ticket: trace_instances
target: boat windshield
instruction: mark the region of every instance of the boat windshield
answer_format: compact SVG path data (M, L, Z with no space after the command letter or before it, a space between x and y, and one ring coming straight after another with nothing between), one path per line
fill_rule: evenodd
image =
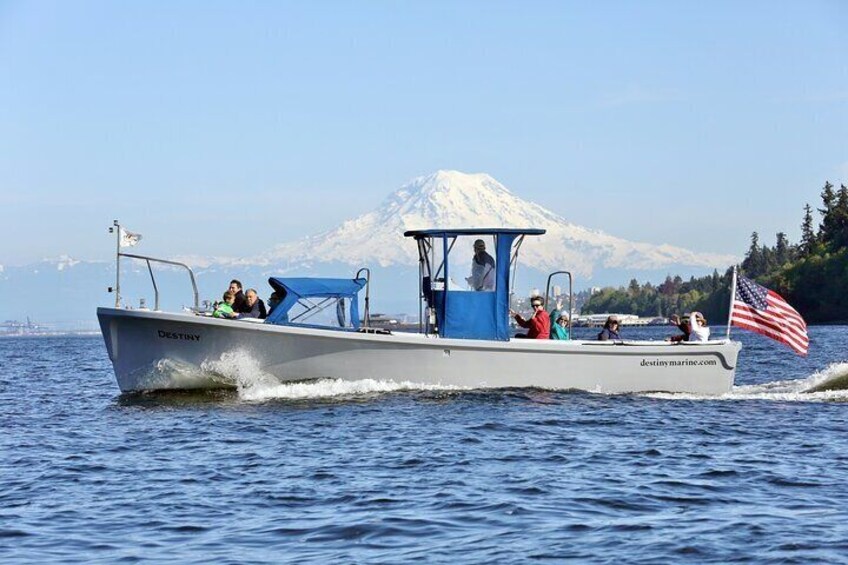
M544 229L490 228L471 228L466 229L437 229L408 231L403 235L416 238L419 252L421 306L427 305L426 333L436 333L441 337L506 341L510 340L509 316L510 272L525 235L543 235Z
M495 251L497 247L497 236L491 235L459 235L450 239L448 259L448 290L484 292L494 292L496 285L496 263Z

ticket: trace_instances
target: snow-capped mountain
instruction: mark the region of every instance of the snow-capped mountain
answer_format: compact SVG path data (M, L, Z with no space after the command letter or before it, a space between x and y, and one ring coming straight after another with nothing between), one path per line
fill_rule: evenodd
M544 228L548 232L540 237L528 237L523 245L515 291L521 294L543 285L548 272L565 268L576 275L576 290L592 286L626 284L631 278L658 283L667 275L698 275L724 268L737 260L733 256L696 253L676 246L636 243L574 224L536 204L522 200L487 174L466 174L455 171L441 171L414 179L386 198L380 206L329 231L277 246L251 258L193 257L175 258L194 267L201 299L218 299L231 278L238 278L267 298L269 276L352 276L360 266L372 268L372 304L376 312L417 312L418 270L416 245L401 234L410 229L488 227ZM96 306L113 304L114 296L105 291L116 279L113 261L81 261L64 256L20 267L0 267L0 294L29 299L5 301L0 307L0 319L25 319L28 315L39 321L93 319ZM164 309L175 309L191 304L193 296L184 271L165 268L156 272ZM142 298L153 303L153 292L145 264L128 260L122 267L122 302L137 306Z
M490 227L543 228L548 232L539 238L528 238L522 249L522 264L543 271L567 268L584 278L591 278L597 269L657 270L673 266L705 269L724 268L736 259L727 255L697 253L675 246L631 242L600 231L576 225L534 203L523 200L487 174L467 174L456 171L439 171L432 174L416 178L389 196L377 209L345 222L336 229L278 246L260 257L263 264L333 262L351 265L377 264L383 267L414 264L417 260L416 247L402 235L405 230L432 228Z

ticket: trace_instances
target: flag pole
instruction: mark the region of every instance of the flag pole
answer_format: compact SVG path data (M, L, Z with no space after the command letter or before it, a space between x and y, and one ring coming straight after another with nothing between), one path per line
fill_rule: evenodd
M731 325L733 310L733 306L735 299L736 288L737 274L737 269L736 265L733 266L732 275L730 301L727 324L726 339L730 340Z
M118 220L113 220L113 225L115 226L116 236L116 274L115 297L115 308L120 308L120 254L121 232L121 228Z

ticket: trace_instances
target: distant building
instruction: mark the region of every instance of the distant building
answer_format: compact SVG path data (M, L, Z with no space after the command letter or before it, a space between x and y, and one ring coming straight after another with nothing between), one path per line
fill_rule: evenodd
M602 327L610 315L611 316L616 316L619 320L621 326L632 325L642 325L638 316L630 314L604 313L600 314L589 314L576 317L573 323L578 326L598 327Z
M369 319L372 326L393 326L399 324L399 320L395 317L380 313L375 313L370 315Z

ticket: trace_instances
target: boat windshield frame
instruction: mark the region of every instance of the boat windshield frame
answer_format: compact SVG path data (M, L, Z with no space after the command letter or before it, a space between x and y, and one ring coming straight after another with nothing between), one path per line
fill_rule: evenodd
M534 228L465 228L461 229L437 229L411 230L404 233L404 237L411 237L416 240L419 256L419 330L428 335L435 334L441 337L506 341L510 340L509 309L520 247L527 235L542 235L547 230ZM451 287L451 254L459 237L482 237L491 236L494 244L495 266L494 289L487 288L482 293ZM458 249L457 253L464 253L465 249Z

